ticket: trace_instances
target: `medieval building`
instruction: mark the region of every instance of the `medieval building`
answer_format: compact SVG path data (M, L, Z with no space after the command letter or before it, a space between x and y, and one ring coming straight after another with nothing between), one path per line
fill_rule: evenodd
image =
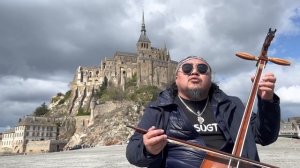
M99 89L102 84L105 83L109 86L113 86L125 89L126 81L135 77L138 87L145 85L157 86L159 88L164 88L174 80L176 66L178 62L172 61L168 50L165 46L161 48L157 48L153 47L146 33L146 28L144 18L144 14L142 18L141 33L136 45L136 52L123 52L119 51L115 52L114 56L101 60L99 67L87 67L79 66L76 71L73 81L71 82L72 98L72 105L69 109L69 114L76 114L79 108L84 107L89 107L92 100L92 95L95 89Z
M4 132L2 136L2 140L0 142L0 148L6 148L10 149L14 153L27 153L44 152L48 152L61 151L66 143L67 142L57 140L58 132L58 126L54 123L55 119L53 118L39 117L31 116L27 116L19 120L19 122L16 127L13 128Z

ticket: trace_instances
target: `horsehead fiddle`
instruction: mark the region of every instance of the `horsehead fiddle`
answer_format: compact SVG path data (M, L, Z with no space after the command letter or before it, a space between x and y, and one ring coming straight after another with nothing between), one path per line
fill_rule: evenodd
M256 72L249 97L244 112L239 129L237 135L233 149L231 154L210 148L171 137L167 137L168 142L177 144L189 147L206 152L205 158L199 168L248 168L252 167L271 168L278 168L275 166L241 157L246 136L250 121L254 103L256 95L258 91L258 85L263 71L268 61L281 65L285 66L289 66L290 62L286 60L278 58L272 58L267 56L268 49L275 35L276 29L272 31L270 27L262 47L259 57L254 56L250 54L243 52L237 52L236 55L237 56L244 59L249 60L257 61L257 68ZM133 129L137 132L143 134L147 133L147 130L127 125L129 127Z
M254 56L250 54L243 52L237 52L236 55L237 56L244 59L257 61L257 68L256 72L249 97L244 112L238 132L235 143L233 148L232 155L239 157L241 157L246 136L250 121L254 103L256 95L258 91L258 87L262 72L266 65L268 61L270 61L276 64L287 66L289 66L290 62L286 60L278 58L272 58L267 56L268 49L275 35L276 29L272 31L270 28L263 44L259 57ZM221 164L217 161L219 158L209 153L207 155L208 159L205 159L200 167L202 168L215 167L237 167L241 168L248 167L252 167L255 165L247 164L243 163L237 160L229 159L229 161ZM266 167L261 165L260 167Z

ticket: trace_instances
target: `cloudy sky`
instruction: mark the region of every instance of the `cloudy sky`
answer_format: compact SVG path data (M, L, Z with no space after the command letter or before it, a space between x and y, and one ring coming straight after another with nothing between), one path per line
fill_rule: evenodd
M166 44L173 60L177 61L189 55L200 55L208 60L214 71L214 80L229 94L238 96L245 102L247 100L251 85L250 78L255 72L255 62L243 60L233 55L238 51L248 52L255 55L259 54L265 36L269 28L277 29L276 36L269 50L269 56L278 57L290 60L292 64L289 68L269 63L264 72L270 71L276 74L277 80L276 93L281 97L282 111L282 118L293 116L300 116L300 1L292 0L250 0L246 1L234 0L227 1L193 0L182 1L176 0L167 0L163 2L156 0L143 1L139 0L45 0L0 0L0 119L0 132L10 126L14 126L19 118L32 113L36 107L44 102L48 103L52 96L59 92L65 93L68 89L68 84L72 80L75 70L79 65L88 66L98 66L102 58L112 56L116 51L135 52L135 46L140 34L142 13L144 9L147 34L154 47L161 48Z

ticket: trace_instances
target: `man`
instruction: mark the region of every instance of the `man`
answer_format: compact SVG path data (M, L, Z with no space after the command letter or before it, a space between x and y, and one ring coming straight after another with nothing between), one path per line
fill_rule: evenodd
M205 152L187 147L170 143L167 143L167 135L173 137L226 152L231 153L245 107L239 98L226 95L218 86L211 81L211 76L212 70L208 63L202 58L194 56L190 56L179 62L176 71L176 76L175 83L172 87L161 92L157 100L150 103L146 109L138 126L149 131L145 134L134 133L129 142L126 153L127 158L130 163L142 167L156 167L199 168L205 156ZM259 161L256 144L267 145L277 140L280 124L280 115L279 98L273 93L276 79L272 73L268 73L262 77L259 84L258 99L258 113L253 113L244 146L242 156L254 160Z

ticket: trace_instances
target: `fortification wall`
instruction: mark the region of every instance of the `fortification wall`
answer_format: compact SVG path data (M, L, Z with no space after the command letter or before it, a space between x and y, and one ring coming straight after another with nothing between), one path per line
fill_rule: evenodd
M27 144L25 152L28 153L34 153L49 152L50 150L50 140L45 140L47 141L29 141Z
M87 127L88 126L90 121L88 120L90 120L90 116L89 115L87 116L77 116L75 117L76 123L76 129L81 129L79 128Z
M44 141L30 141L27 143L25 152L28 153L38 153L49 152L53 152L62 151L64 147L67 143L67 141L59 140L46 140Z

